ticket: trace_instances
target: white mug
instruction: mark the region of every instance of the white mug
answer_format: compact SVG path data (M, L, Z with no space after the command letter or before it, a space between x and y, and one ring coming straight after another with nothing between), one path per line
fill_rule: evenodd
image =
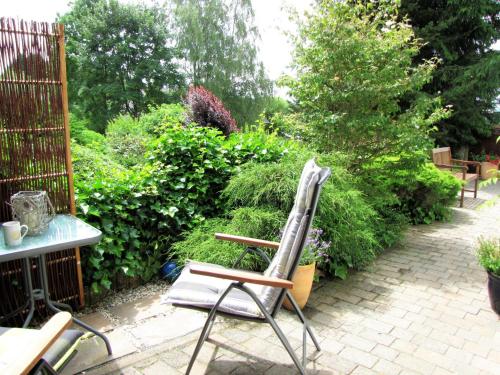
M20 225L20 221L10 221L2 224L3 233L4 237L5 244L8 246L17 246L21 244L23 239L28 232L28 225ZM24 234L22 233L23 229L25 230Z

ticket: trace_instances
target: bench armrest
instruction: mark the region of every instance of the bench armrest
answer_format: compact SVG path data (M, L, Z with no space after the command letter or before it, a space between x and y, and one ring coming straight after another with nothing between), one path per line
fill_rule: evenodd
M441 168L452 168L464 170L467 170L467 167L465 166L445 164L434 163L435 166Z
M480 165L480 162L476 161L469 161L457 159L451 159L452 162L458 163L464 165L476 165L476 166Z
M291 281L273 277L267 277L259 274L231 269L225 269L199 265L190 265L190 273L206 276L236 281L281 288L292 289L294 284Z
M278 249L280 244L277 242L269 241L247 237L232 235L221 233L215 233L215 238L219 240L224 240L257 247L262 247L274 249Z

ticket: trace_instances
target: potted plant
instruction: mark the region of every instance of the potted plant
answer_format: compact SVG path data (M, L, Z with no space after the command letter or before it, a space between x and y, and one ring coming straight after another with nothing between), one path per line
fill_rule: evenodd
M330 242L322 241L321 236L324 232L320 229L316 229L312 228L309 233L297 268L293 278L294 287L289 291L301 309L306 305L311 291L313 282L315 278L316 264L317 261L324 256L324 251L330 247ZM288 310L292 310L293 307L286 297L282 305Z
M480 239L477 251L477 256L480 264L486 269L488 276L488 292L492 309L500 316L500 238L495 239Z
M481 163L481 175L483 179L489 179L495 177L496 177L500 160L500 159L497 155L493 154L486 154L486 159L485 161ZM483 171L484 168L484 173Z
M496 176L496 174L500 160L496 155L487 154L483 151L481 154L472 156L473 160L479 161L481 164L481 179L485 180Z

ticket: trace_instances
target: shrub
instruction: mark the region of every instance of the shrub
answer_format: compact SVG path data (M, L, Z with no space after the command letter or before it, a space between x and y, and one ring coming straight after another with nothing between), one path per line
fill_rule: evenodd
M245 246L234 243L215 239L214 234L218 232L271 240L277 240L280 228L285 224L285 217L282 212L274 209L248 208L238 208L230 213L228 218L216 219L210 219L186 235L184 240L172 245L172 256L176 257L182 265L189 259L198 261L223 265L230 268L245 248ZM265 266L260 257L249 254L242 260L240 268L262 271Z
M146 145L150 142L150 137L142 127L138 120L134 119L129 115L121 115L111 121L107 126L106 135L111 152L111 154L116 161L125 166L130 167L135 165L144 163L145 157Z
M87 183L92 183L103 178L115 178L125 173L125 168L113 160L106 154L100 153L89 147L83 146L74 141L71 143L72 159L73 168L76 182Z
M378 219L376 214L360 193L353 185L351 178L345 169L334 162L338 155L330 155L319 158L319 165L329 165L332 169L332 175L323 188L314 225L324 230L324 239L332 242L329 252L328 271L340 277L346 277L348 267L362 268L374 259L376 252L380 247L375 235L375 229ZM242 172L231 179L223 195L227 200L229 205L236 207L242 206L251 207L271 207L287 215L292 208L298 182L304 163L311 155L306 152L299 153L295 152L278 163L257 164L253 163L246 165Z
M180 234L201 224L208 218L221 215L227 206L221 197L221 193L233 173L237 173L239 165L250 160L258 161L277 160L286 153L287 142L260 132L236 134L227 139L216 129L204 127L173 124L163 129L163 134L149 146L145 164L137 168L129 169L114 162L109 156L97 154L82 146L74 143L75 175L75 188L79 215L103 231L104 237L100 244L88 251L82 252L82 257L85 264L85 280L96 291L103 287L107 288L118 274L137 276L147 280L157 273L170 244L180 239ZM241 220L242 225L249 225L255 219Z
M107 153L109 149L106 137L101 134L89 129L89 121L79 118L75 115L71 113L70 116L70 120L71 138L75 140L79 144L88 148L92 149L101 153Z
M495 275L500 277L500 238L495 239L479 239L479 245L477 251L477 255L479 263L488 271Z
M374 205L381 214L394 212L391 216L401 214L405 216L411 224L430 223L436 220L446 220L450 214L449 206L455 202L457 194L461 187L461 182L448 172L439 170L431 163L418 165L411 169L389 167L398 160L393 158L378 162L368 168L373 168L372 178L368 180L363 180L363 185L369 188L364 189L374 203Z
M139 276L146 280L152 277L160 265L159 249L157 243L161 241L161 237L154 243L150 243L145 236L148 226L139 210L146 201L143 196L149 191L141 184L141 180L135 172L127 170L104 155L100 155L82 146L72 144L73 150L76 204L78 215L86 221L100 229L103 233L103 239L99 244L82 252L82 258L85 284L90 285L94 292L98 292L102 287L109 288L113 279L120 273L129 276Z
M183 125L186 121L186 108L180 104L163 104L155 108L150 105L148 113L142 115L139 119L140 128L153 135L160 135L164 128L179 125Z
M227 136L232 133L239 131L236 122L231 115L231 113L224 106L221 100L218 98L211 92L202 86L191 86L188 91L185 101L189 109L189 120L196 123L201 126L211 126L220 130L223 134Z

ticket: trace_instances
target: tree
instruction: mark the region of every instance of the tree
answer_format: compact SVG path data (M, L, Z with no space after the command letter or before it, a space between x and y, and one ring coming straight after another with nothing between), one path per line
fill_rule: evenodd
M463 146L475 144L478 137L489 135L493 126L497 124L499 119L497 107L500 83L500 59L499 52L491 49L492 44L499 39L500 3L496 0L402 0L401 15L407 15L417 37L421 38L426 43L415 58L417 64L427 59L438 57L441 61L433 75L433 80L423 88L431 95L442 95L444 103L452 106L452 115L439 123L439 131L436 135L437 142L442 145Z
M117 0L76 0L70 11L59 19L65 26L69 93L72 110L90 119L93 128L102 132L109 120L119 114L127 114L136 117L147 109L148 105L160 104L166 102L178 101L181 95L180 91L184 86L184 81L174 61L177 56L175 49L170 46L172 43L167 24L165 11L162 7L119 3Z
M425 61L416 66L412 66L412 58L418 54L420 44L407 24L397 20L397 8L385 0L383 11L374 11L371 7L358 2L354 5L333 0L324 0L299 26L299 33L295 38L294 66L297 72L297 78L286 78L283 82L290 87L290 93L295 100L308 131L305 135L321 151L343 151L351 156L353 170L378 158L406 154L412 159L416 152L428 146L428 132L431 125L445 115L445 110L440 107L438 99L433 99L420 92L423 85L429 82L435 65L433 60Z
M250 0L173 0L173 10L177 39L177 45L182 51L186 70L191 84L195 86L203 86L211 91L224 102L240 125L252 122L256 119L267 99L272 93L272 85L266 76L262 63L258 61L257 54L256 42L259 37L258 31L254 24L254 13Z

